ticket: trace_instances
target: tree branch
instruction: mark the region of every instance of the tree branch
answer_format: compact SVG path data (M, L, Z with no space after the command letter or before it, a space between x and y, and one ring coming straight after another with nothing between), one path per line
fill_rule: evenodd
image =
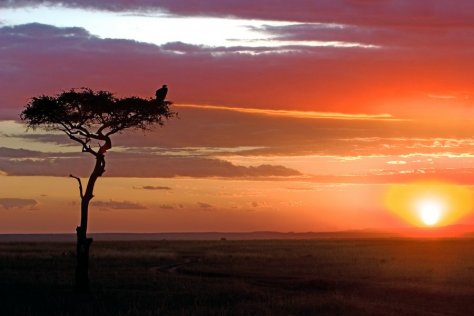
M74 125L70 124L71 126L71 130L75 130L80 134L83 136L87 137L91 137L92 134L85 128L80 124L76 124Z
M112 148L112 145L110 137L106 136L105 137L105 143L101 145L100 146L98 153L103 155L104 154L110 149Z
M84 152L88 152L96 156L99 154L91 148L91 147L87 145L87 142L77 137L76 137L72 134L68 133L69 138L76 141L77 142L79 142L83 147L82 151Z
M79 184L79 188L80 194L81 199L83 199L83 190L82 183L80 178L72 175L71 173L70 175L68 176L77 180Z
M103 135L103 131L107 128L110 127L111 124L110 123L106 123L105 120L100 128L98 128L98 129L96 133L96 134L101 135Z

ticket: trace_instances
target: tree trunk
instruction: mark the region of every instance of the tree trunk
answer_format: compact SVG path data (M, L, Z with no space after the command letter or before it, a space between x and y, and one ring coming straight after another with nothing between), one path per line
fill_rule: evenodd
M77 257L77 262L75 276L76 284L76 288L78 292L83 293L89 293L89 278L88 274L89 262L89 249L93 239L86 237L86 231L80 226L76 227L77 235L77 245L76 249Z
M81 193L81 215L80 226L76 227L77 237L77 244L76 253L77 261L75 277L77 291L81 293L89 293L89 277L88 273L89 265L89 252L90 246L93 240L92 238L87 238L87 232L88 212L89 204L93 197L93 191L95 183L98 177L102 176L105 170L105 159L103 154L100 153L96 155L96 163L94 169L89 178L86 190L83 195Z

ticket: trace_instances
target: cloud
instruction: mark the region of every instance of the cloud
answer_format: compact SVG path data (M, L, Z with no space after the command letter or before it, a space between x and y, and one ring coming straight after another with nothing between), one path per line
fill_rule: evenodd
M403 165L407 164L407 162L402 160L398 160L394 161L388 161L387 164L398 165Z
M134 155L123 153L110 153L107 161L106 176L119 177L141 177L145 178L154 177L225 177L233 178L264 177L292 177L302 175L299 171L279 165L264 164L255 166L238 166L222 159L179 156L167 156L145 155L139 153ZM66 176L70 174L84 177L89 175L91 166L91 157L84 155L74 157L32 159L28 158L16 159L0 159L0 169L9 175L24 176L38 175L47 176Z
M51 0L23 0L7 1L0 1L0 7L19 7L45 5L57 5L68 7L104 10L118 12L122 11L147 13L152 14L157 11L164 11L172 14L190 16L237 17L247 19L260 19L307 22L320 22L369 25L420 26L446 26L469 25L474 18L474 4L468 0L458 0L454 3L448 0L442 0L434 2L430 0L422 0L414 1L408 0L386 1L342 0L288 1L259 0L261 1L245 0L216 1L210 0L162 0L158 2L152 0L122 1L104 1L82 0L71 1Z
M391 155L411 153L441 153L447 151L454 153L470 152L474 144L469 129L460 129L458 117L451 119L443 114L443 122L428 118L400 120L396 117L375 115L324 113L320 115L314 112L233 107L193 105L176 107L180 114L180 119L168 121L164 128L159 128L148 133L130 131L113 138L114 149L108 154L106 176L134 175L145 176L151 172L155 176L204 176L229 177L279 176L290 175L289 170L273 168L271 174L268 167L256 168L265 164L286 166L283 162L266 163L264 157L273 156L316 155L353 156L376 155ZM11 134L7 134L19 144L24 140L38 144L45 142L52 142L59 145L69 144L76 147L77 153L64 152L48 153L22 149L0 148L0 169L13 175L42 174L67 175L71 173L79 175L89 175L91 159L64 135L30 134ZM255 156L255 160L242 166L228 156ZM61 151L65 148L48 145L48 149ZM135 171L131 172L132 164Z
M304 1L287 2L285 1L277 2L270 0L257 1L247 0L222 1L216 2L211 0L199 1L185 1L166 0L160 2L160 7L171 13L183 15L231 16L245 18L291 21L342 23L347 24L377 25L381 24L417 26L424 25L462 25L469 24L474 16L474 5L468 0L457 1L455 6L451 1L444 0L434 3L430 0L409 1L411 0L387 1L328 0ZM150 9L151 1L139 1Z
M33 159L29 158L13 159L0 159L0 170L2 170L10 176L30 176L34 175L41 176L65 176L72 174L82 176L87 176L90 171L90 163L84 156L81 158L51 158Z
M56 38L62 40L66 40L67 38L84 39L90 39L93 37L88 31L83 28L77 27L69 27L59 28L49 25L42 24L38 23L32 23L30 24L17 25L9 26L4 26L1 33L4 38L8 39L12 37L20 38L22 37L26 40L33 37L37 40L50 40ZM4 44L7 46L12 43L7 42Z
M154 157L136 157L141 160L139 165L136 164L137 159L131 158L116 159L110 162L108 169L109 175L116 176L156 177L227 177L231 178L254 177L292 177L302 175L299 171L279 165L268 165L264 164L255 166L242 166L236 165L224 160L212 158L190 157L178 157L156 156Z
M445 91L471 91L471 86L466 74L474 71L474 63L471 57L472 44L470 32L453 29L454 36L440 36L438 32L407 29L395 27L393 39L412 37L406 44L399 43L376 50L369 49L361 50L324 47L306 48L298 53L292 52L258 56L236 53L243 50L261 49L248 47L226 48L230 54L221 54L224 48L174 43L159 46L127 40L101 39L80 28L61 28L34 23L12 27L0 27L0 40L3 44L0 53L0 83L2 90L0 101L3 110L13 113L30 97L42 94L54 94L63 89L85 86L117 92L121 95L151 96L161 82L166 82L170 86L169 98L180 104L200 104L231 105L235 107L303 110L317 112L327 111L341 113L380 113L380 105L390 100L419 98L417 104L444 104L453 100L429 98L427 92L432 94L441 89ZM303 24L302 30L288 29L266 29L276 35L291 37L303 32L303 37L310 36L311 28ZM413 43L419 43L428 36L443 37L442 45L432 44L426 39L426 49L419 51L414 48ZM376 30L360 31L366 35L357 35L363 41L365 37L372 42L386 38L384 34L379 35ZM405 107L391 107L395 114L405 111ZM352 25L348 30L357 33ZM329 29L337 37L337 31ZM414 72L424 76L413 76Z
M286 42L280 41L272 45L264 45L268 43L263 40L262 41L261 45L243 46L214 46L196 45L179 42L171 42L160 46L163 50L163 51L175 54L190 56L194 55L195 56L202 55L200 56L210 55L216 57L220 57L226 55L250 55L254 56L261 55L303 53L311 53L314 49L327 47L350 48L373 48L369 45L365 45L358 43L344 43L328 42L322 43L313 42L309 43L303 42Z
M321 118L311 113L306 114L301 111L278 111L276 115L273 110L198 106L188 107L179 107L180 119L167 122L167 126L155 130L145 135L140 132L128 132L113 138L114 148L107 155L106 176L161 177L216 177L237 178L300 177L303 170L298 169L302 165L286 164L295 156L301 156L324 163L318 156L334 161L348 157L388 156L381 164L387 166L387 161L401 161L405 158L396 156L413 153L434 155L459 154L473 151L474 143L469 129L459 129L459 119L438 124L432 120L394 120L369 116L363 118L347 114L344 119ZM72 174L79 176L89 176L94 158L77 148L78 153L62 152L40 152L29 150L0 147L0 170L10 175L42 175L65 176ZM26 134L28 142L35 141L39 143L50 140L46 134ZM52 135L61 136L62 144L73 143L64 135ZM21 142L24 135L9 135ZM139 189L151 190L153 186L145 187ZM54 146L49 146L49 150L54 150ZM58 146L56 150L64 150Z
M21 149L15 149L4 147L0 147L0 157L5 158L20 158L31 157L29 158L35 157L39 157L43 156L41 152L36 151Z
M152 147L148 149L158 155L161 147L166 153L171 148L177 149L178 153L169 153L175 155L184 150L188 150L188 154L197 155L200 148L206 150L202 153L210 154L213 148L220 153L227 151L235 152L236 147L242 147L240 151L253 150L257 148L279 146L298 146L311 144L316 145L327 139L358 137L394 135L404 136L405 130L413 130L414 123L398 119L389 115L377 114L362 114L322 113L311 111L276 110L234 107L212 106L178 106L174 109L179 112L179 119L168 121L164 128L158 128L144 135L143 132L129 131L113 138L115 147L126 147L129 153L144 147ZM17 134L12 136L32 141L50 142L62 145L75 144L64 135L30 134ZM422 125L417 122L417 126L421 129Z
M161 210L162 209L169 210L175 209L175 207L171 205L164 204L159 206Z
M293 3L230 1L219 2L204 0L200 2L162 1L158 7L174 14L276 19L300 22L258 28L264 35L289 41L312 40L354 41L381 45L381 49L339 49L328 47L301 48L294 44L291 52L268 55L240 54L244 49L266 52L270 47L209 47L176 42L158 46L126 40L102 39L81 28L31 24L0 27L0 85L2 89L0 105L15 117L29 97L41 94L56 94L62 89L85 86L113 91L121 95L152 96L155 88L165 81L170 87L170 96L176 103L181 118L143 137L143 133L128 133L114 138L114 150L108 154L106 176L207 177L252 178L300 176L300 172L284 163L266 163L266 156L318 155L353 156L376 155L455 153L472 152L469 129L460 127L458 118L471 117L469 98L447 96L469 95L473 83L468 75L474 71L472 32L472 2L460 1L455 3L419 1L381 1L368 5L368 1L342 0ZM11 175L89 175L92 160L84 154L43 153L13 148L0 147L0 170ZM118 11L141 11L148 15L157 5L152 1L116 2L72 1L63 5ZM67 137L60 135L27 135L22 137L30 141L71 144ZM3 1L0 6L20 6L32 4L28 1ZM456 112L457 119L441 122L431 118L448 119L446 114ZM234 155L251 157L244 164L230 158ZM397 120L411 115L417 113L413 121ZM256 9L265 4L269 7L262 11ZM401 161L403 157L392 157L391 161ZM309 10L313 6L319 10Z
M112 209L116 210L127 209L146 209L146 207L138 203L127 201L118 201L111 200L107 201L95 201L91 202L91 206L92 206L105 209Z
M172 188L167 186L152 186L146 185L148 186L144 186L140 187L140 189L149 190L172 190Z
M210 204L201 202L198 202L197 205L201 208L207 209L212 208L214 207Z
M295 118L318 119L328 119L351 120L399 120L388 114L367 114L359 113L355 114L347 113L323 112L306 111L284 110L261 109L253 108L244 108L224 106L194 105L182 105L177 105L177 109L184 108L204 109L214 111L228 111L267 116L277 116L285 118Z
M255 27L254 30L266 33L276 40L285 41L324 41L353 42L376 46L385 49L407 50L412 51L429 49L437 46L441 51L452 50L459 45L472 47L473 45L467 43L467 39L473 36L474 30L464 25L456 27L451 25L443 27L443 34L441 35L436 30L439 26L429 26L425 28L401 26L387 25L382 24L373 26L359 25L327 24L313 23L301 23L303 24L273 25L265 25L261 27ZM447 48L442 45L449 45Z
M9 209L14 208L23 209L27 208L28 209L33 209L38 205L37 201L33 199L13 198L0 198L0 206L1 206L5 209Z
M4 136L7 138L21 138L27 140L57 144L64 146L77 146L75 142L73 142L64 134L49 134L45 133L45 134L38 133L32 134L24 133L22 134L8 134ZM22 149L20 150L24 150L26 149Z
M336 183L359 184L382 184L403 183L441 181L456 183L462 185L474 185L474 168L445 168L419 168L421 169L400 170L384 170L376 174L346 175L318 175L307 180L316 183Z
M225 160L230 155L251 156L292 155L343 155L402 154L409 152L430 153L438 152L448 149L453 152L461 152L472 149L473 143L469 129L459 129L459 118L449 119L449 115L444 115L442 124L430 118L425 119L399 120L395 117L355 114L332 115L328 118L328 112L323 118L313 112L297 111L282 111L215 106L179 106L180 119L168 121L165 127L154 130L145 135L141 132L130 131L113 138L114 149L109 153L112 159L107 167L107 175L115 168L115 160L131 158L146 162L150 170L157 170L161 161L167 169L172 162L176 163L172 170L197 158ZM85 174L89 172L89 160L85 154L73 153L64 153L48 154L35 152L15 151L0 148L0 157L31 158L30 164L35 162L39 165L49 165L48 161L56 164L63 163L57 158L71 158L62 173L67 175L71 172ZM14 134L18 141L52 142L62 145L69 144L81 149L64 135L53 135L51 139L45 134ZM216 161L199 161L197 165L216 163ZM255 159L253 166L264 164ZM10 165L19 162L10 160ZM42 162L36 158L47 159ZM186 175L193 176L187 170ZM10 170L18 168L10 166Z
M312 187L289 187L285 189L289 190L302 191L311 191L315 189Z
M171 148L144 148L145 143L141 143L144 137L133 133L126 137L117 137L118 142L116 146L113 138L116 149L107 154L106 176L135 177L229 177L233 178L240 177L290 177L302 175L298 171L284 166L257 162L249 166L237 165L223 159L214 157L215 151L204 148L200 151L198 146L189 150L185 148L175 147L180 145L180 134L186 137L193 128L189 126L182 126L179 133L169 137ZM9 175L25 176L30 175L57 176L66 176L70 174L83 177L88 176L91 170L92 156L81 152L79 148L77 153L73 152L44 152L4 147L0 147L0 170ZM26 135L29 141L35 140L39 143L44 141L46 135ZM168 187L147 185L140 188L147 190L172 190ZM149 144L156 144L156 137L161 138L157 130L157 135L149 135ZM217 153L234 152L232 144L229 149L218 149ZM120 148L121 145L134 144L133 148ZM25 135L14 135L20 139ZM64 141L71 143L64 135ZM200 128L196 126L196 133ZM56 149L61 151L61 146ZM200 145L198 141L196 145Z

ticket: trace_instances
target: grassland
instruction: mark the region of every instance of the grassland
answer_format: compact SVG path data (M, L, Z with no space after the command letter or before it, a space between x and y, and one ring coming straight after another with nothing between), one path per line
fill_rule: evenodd
M377 240L332 240L172 241L97 242L93 243L90 273L93 295L89 298L77 298L73 290L74 245L70 243L0 243L0 315L293 315L472 315L474 311L474 239L433 240L413 240L381 239Z

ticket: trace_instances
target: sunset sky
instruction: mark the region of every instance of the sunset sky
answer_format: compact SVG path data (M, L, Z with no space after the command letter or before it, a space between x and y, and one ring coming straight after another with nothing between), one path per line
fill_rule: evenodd
M114 136L114 147L107 155L107 171L98 182L91 208L89 228L91 232L308 231L328 231L366 228L384 230L436 224L440 212L439 224L473 225L472 200L474 183L474 0L303 0L293 1L251 0L21 1L0 0L0 233L73 232L79 221L79 196L77 183L67 175L88 176L95 160L61 133L27 130L18 115L32 96L53 95L72 88L88 87L97 90L108 90L119 96L153 97L155 90L165 83L170 87L168 96L180 117L151 132L130 132ZM418 208L408 205L426 194L435 196ZM437 198L446 202L440 206L433 204Z

